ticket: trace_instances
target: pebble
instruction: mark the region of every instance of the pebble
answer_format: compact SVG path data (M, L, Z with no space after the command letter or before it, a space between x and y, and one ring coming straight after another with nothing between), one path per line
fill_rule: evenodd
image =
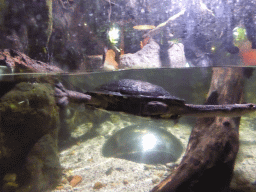
M93 187L93 189L100 189L106 186L107 185L100 182L96 182Z
M160 178L156 176L153 176L152 181L153 184L155 184L159 182L160 180Z
M72 177L69 184L73 187L77 186L82 180L82 177L78 175L74 175L76 176L72 176Z
M114 167L110 167L105 173L107 174L105 175L111 175L114 169L112 168Z
M129 183L127 179L124 179L123 182L124 185L127 185Z
M15 182L16 180L17 175L14 173L7 173L4 177L4 179L3 180L7 182Z

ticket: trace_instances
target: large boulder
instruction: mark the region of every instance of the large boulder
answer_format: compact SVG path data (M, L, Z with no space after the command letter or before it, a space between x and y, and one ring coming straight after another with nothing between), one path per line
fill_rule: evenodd
M14 188L21 191L44 191L45 189L54 188L61 178L61 171L57 151L57 140L59 124L59 115L58 108L55 101L54 94L54 90L52 85L45 83L40 83L20 82L13 89L1 97L0 130L0 179L3 180L3 190L7 191ZM11 180L7 179L10 175L15 175Z

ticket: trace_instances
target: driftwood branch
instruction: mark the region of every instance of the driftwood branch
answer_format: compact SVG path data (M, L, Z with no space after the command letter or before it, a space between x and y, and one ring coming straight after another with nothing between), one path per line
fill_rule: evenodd
M172 16L166 21L160 24L155 28L151 30L147 33L143 35L143 38L150 37L150 38L157 34L158 34L171 22L175 20L181 16L185 13L185 9L182 9L180 12Z
M186 152L180 164L174 172L159 184L153 188L152 192L162 192L166 191L171 192L206 192L223 192L228 190L232 176L235 160L239 146L239 135L238 131L240 122L240 117L233 118L227 117L215 117L213 118L198 118L197 122L191 134ZM213 91L217 91L218 95L217 102L220 104L226 104L241 103L243 97L244 81L243 68L213 68L213 73L210 90L209 89L208 97Z
M150 38L158 34L169 24L181 16L185 14L185 12L191 8L190 6L192 6L192 2L193 1L189 2L185 8L184 8L178 13L172 16L167 20L164 22L160 24L155 28L149 31L145 34L143 36L144 39L148 37ZM212 15L213 16L215 16L212 10L208 9L206 5L201 1L203 0L196 0L196 1L198 12L206 12Z

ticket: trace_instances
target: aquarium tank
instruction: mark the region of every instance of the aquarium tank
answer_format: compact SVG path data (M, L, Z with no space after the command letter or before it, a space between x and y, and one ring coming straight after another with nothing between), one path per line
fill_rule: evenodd
M250 0L10 0L0 0L0 188L1 192L68 192L72 191L87 192L93 191L110 192L256 192L256 71L256 0Z

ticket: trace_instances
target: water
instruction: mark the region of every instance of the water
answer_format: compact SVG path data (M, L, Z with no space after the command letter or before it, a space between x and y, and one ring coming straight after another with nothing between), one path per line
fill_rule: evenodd
M60 163L64 170L64 178L76 175L82 176L82 182L72 189L78 191L92 191L95 183L100 182L103 187L98 191L148 191L171 172L173 167L180 161L165 164L149 165L117 158L103 157L102 149L107 140L121 129L138 124L143 125L155 125L170 132L182 143L184 149L187 145L191 130L195 125L196 118L190 117L182 117L178 121L145 118L118 112L109 112L104 110L85 107L83 104L76 104L70 103L65 112L65 119L60 119L61 123L59 125L59 108L55 106L53 79L59 79L67 89L71 89L83 92L90 91L101 85L111 81L126 78L146 81L161 86L175 96L186 100L186 103L195 104L203 104L205 100L210 85L212 72L212 68L184 68L182 69L150 69L128 70L109 72L97 72L91 73L62 75L50 74L2 75L0 84L1 88L1 125L0 129L2 137L0 146L1 150L0 163L3 176L14 172L19 179L22 174L21 168L15 165L20 161L24 162L27 166L32 164L39 165L33 160L34 156L40 160L44 160L43 156L46 155L51 161L45 167L58 167L56 152L57 148L44 135L49 135L60 144ZM239 179L246 179L249 183L255 181L256 153L255 154L256 135L255 112L242 117L240 125L240 149L235 168L235 182L239 183ZM255 93L256 87L256 75L254 72L251 77L245 80L244 94L246 102L256 103ZM60 126L66 126L71 133L71 138L59 141L56 136L57 127L60 127L60 132L64 129ZM40 150L33 147L39 140L45 144L49 151L44 152L42 156L37 156L34 151ZM43 183L55 172L42 172L47 178L37 181ZM68 192L70 185L63 183L63 190ZM14 179L13 184L19 184L23 182L18 179ZM12 95L10 93L14 88L17 92ZM13 160L18 157L22 158Z

